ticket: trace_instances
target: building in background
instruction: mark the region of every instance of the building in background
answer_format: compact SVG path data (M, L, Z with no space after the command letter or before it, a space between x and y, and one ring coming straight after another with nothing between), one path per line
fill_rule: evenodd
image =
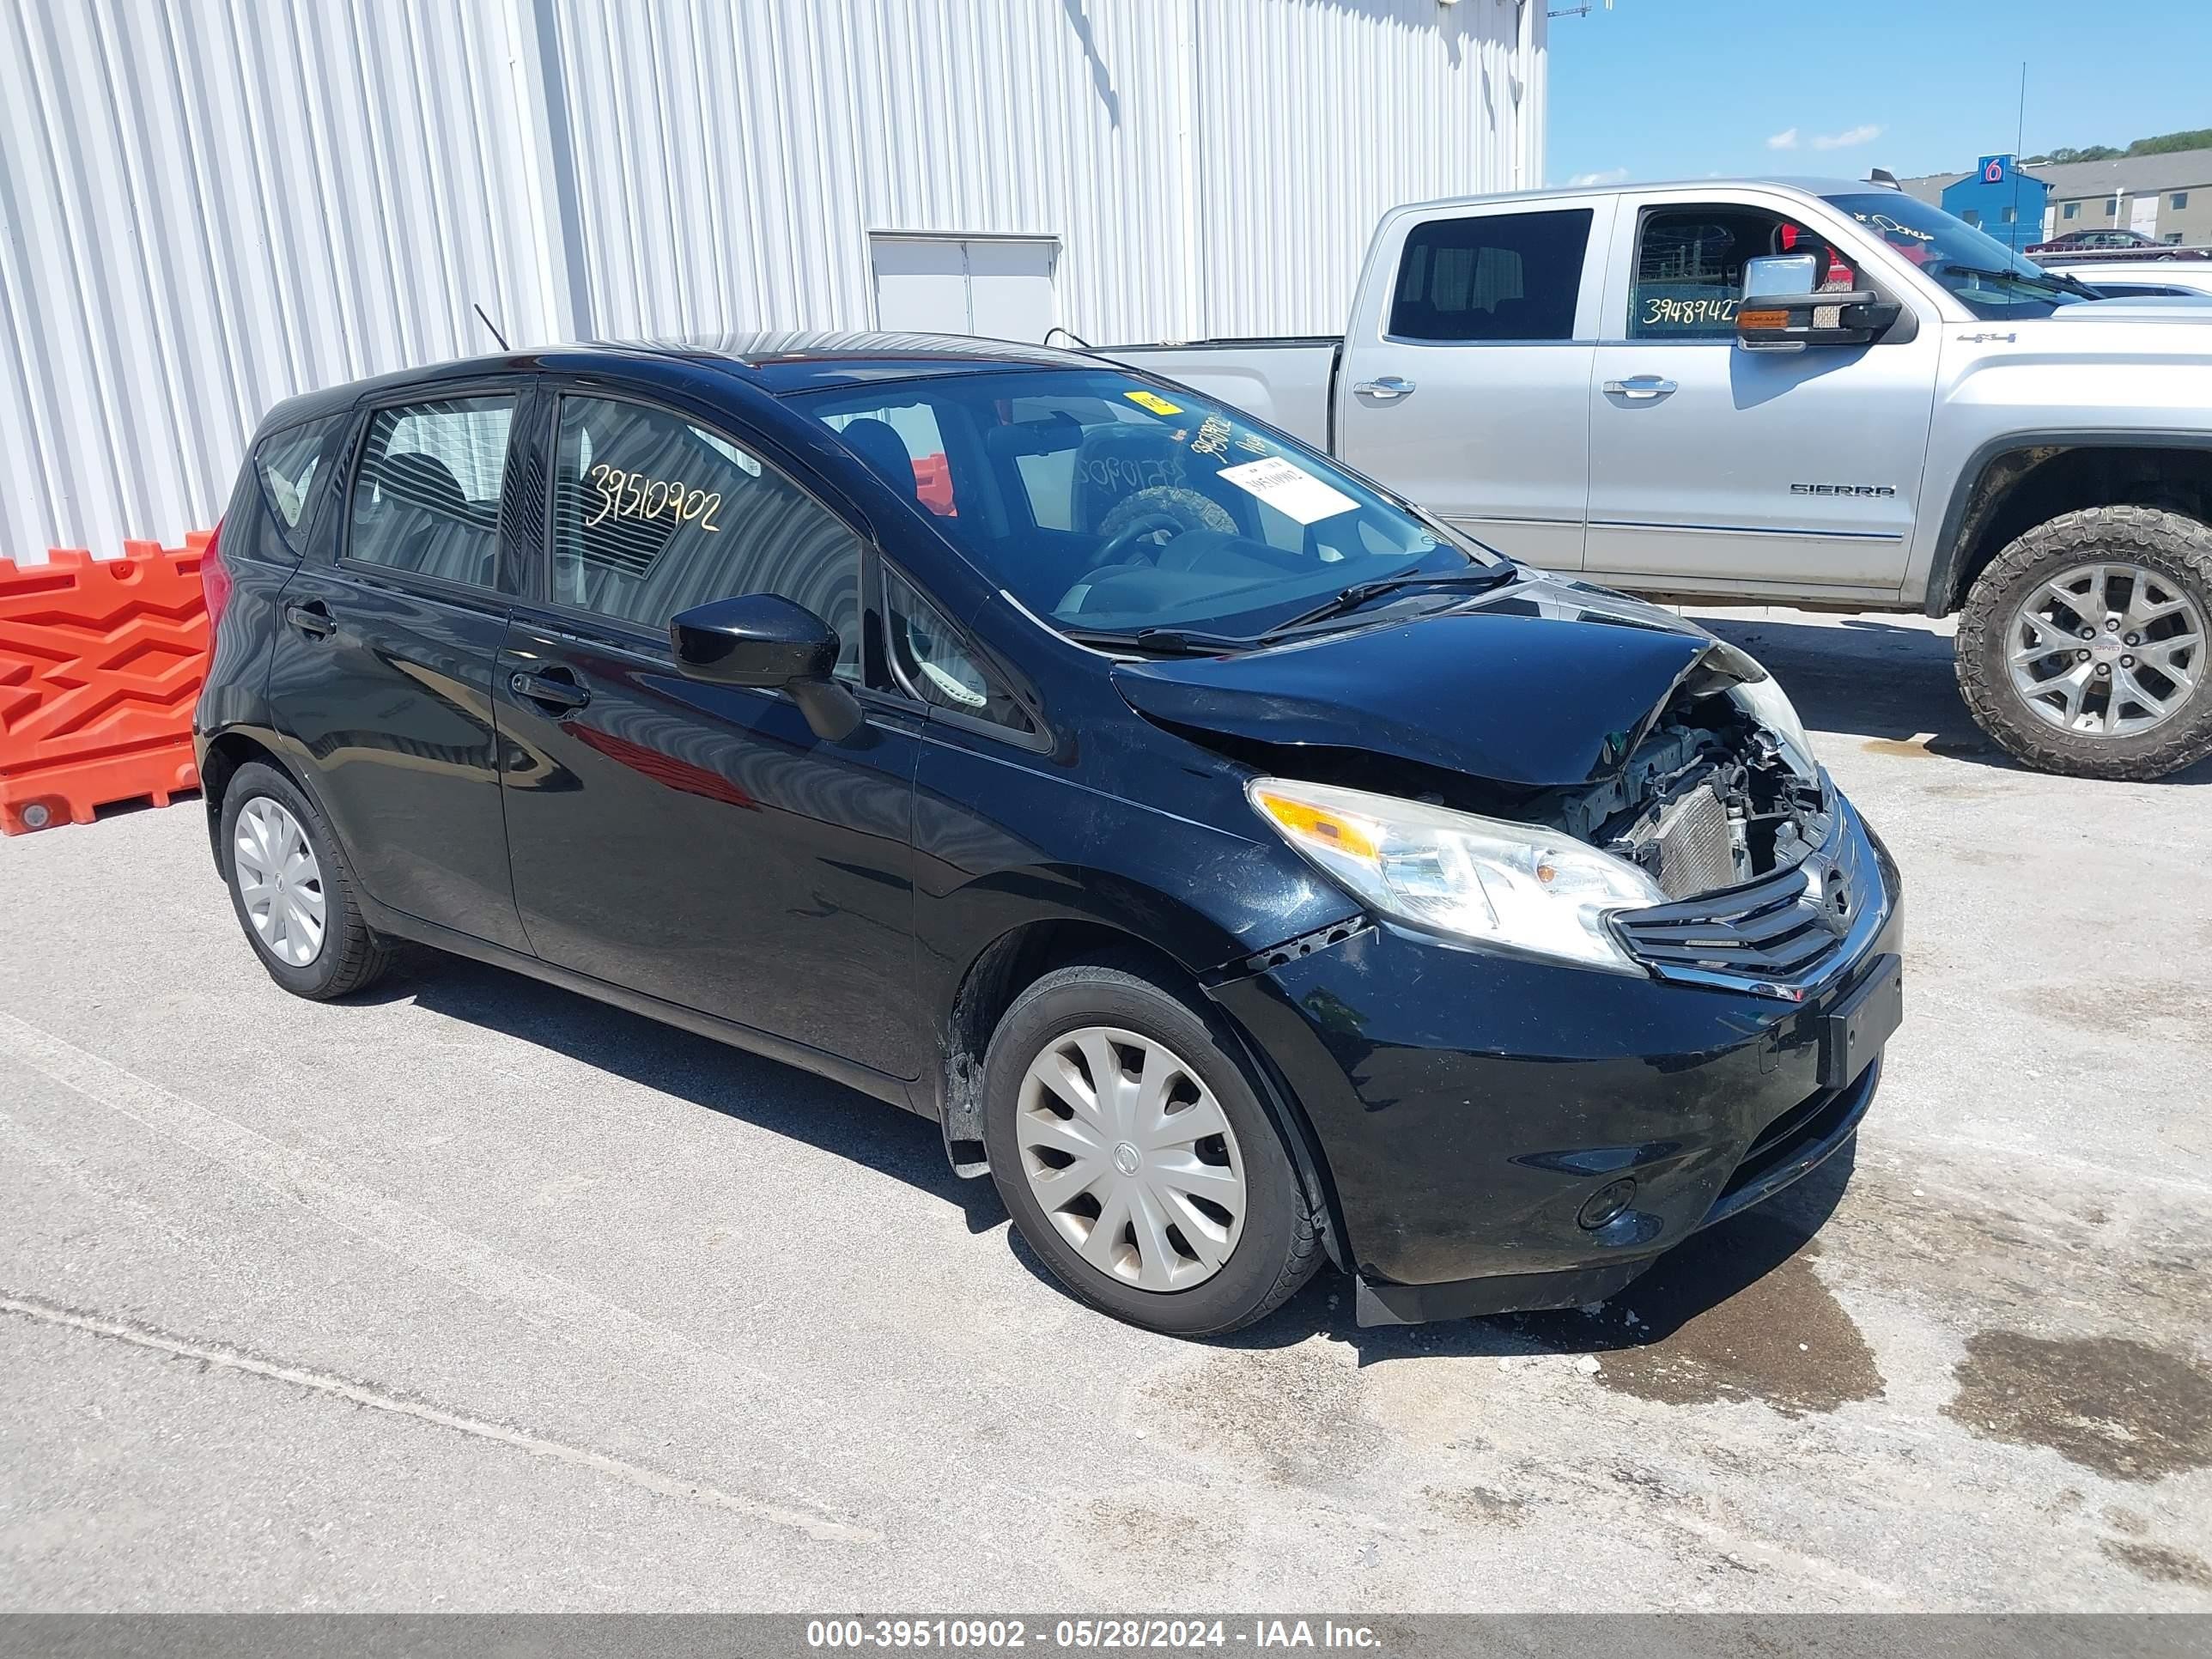
M2049 187L2044 179L2018 167L2013 155L2002 155L1981 157L1975 170L1941 191L1940 204L1948 211L2018 252L2042 240L2042 225Z
M2094 161L2031 166L2020 175L2040 181L2047 191L2038 233L2027 241L2047 240L2071 231L2112 228L2131 229L2160 242L2194 246L2212 245L2212 148ZM1914 196L1952 210L1953 191L1964 189L1978 176L1947 173L1902 180L1903 187ZM1985 217L1982 228L1996 234Z
M1545 87L1545 8L1528 0L424 0L422 4L301 5L288 0L173 0L164 6L14 0L0 33L0 327L10 360L0 379L0 556L35 561L52 544L114 553L126 537L175 541L216 516L246 437L267 406L299 390L495 348L478 307L513 344L772 328L949 329L1036 339L1056 325L1096 342L1339 330L1374 222L1396 202L1540 183Z

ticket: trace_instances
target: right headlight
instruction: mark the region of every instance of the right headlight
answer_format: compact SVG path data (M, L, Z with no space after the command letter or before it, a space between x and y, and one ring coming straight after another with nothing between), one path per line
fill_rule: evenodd
M1293 848L1375 909L1423 927L1528 954L1611 971L1641 974L1606 923L1609 912L1664 903L1667 896L1647 872L1548 827L1498 820L1361 791L1289 780L1258 777L1246 787L1255 809Z

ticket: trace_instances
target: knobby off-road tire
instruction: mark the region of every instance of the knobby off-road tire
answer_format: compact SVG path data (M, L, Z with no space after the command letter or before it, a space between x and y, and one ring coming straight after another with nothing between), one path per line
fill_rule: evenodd
M222 872L241 928L262 964L280 987L306 999L325 1000L367 988L386 972L393 953L369 931L355 900L353 876L335 836L316 804L281 772L262 763L251 763L238 769L225 791L221 817ZM302 899L288 921L315 909L314 896L319 896L320 926L311 948L284 923L270 920L267 885L256 889L256 878L268 875L273 862L265 830L282 828L285 819L296 825L312 860L313 881L289 881L286 896ZM296 873L309 869L304 860L284 860Z
M1142 957L1110 955L1049 972L1020 994L997 1025L985 1060L984 1131L992 1176L1022 1237L1065 1285L1083 1302L1126 1322L1170 1334L1200 1338L1238 1329L1271 1313L1309 1280L1324 1258L1318 1215L1238 1056L1238 1043L1217 1017L1162 986ZM1132 1125L1139 1122L1138 1101L1155 1065L1172 1079L1165 1116L1144 1118L1154 1129L1113 1129L1112 1101L1098 1099L1095 1077L1102 1066L1118 1071ZM1194 1207L1193 1191L1224 1195L1237 1176L1236 1225L1225 1245L1214 1230L1225 1209ZM1103 1177L1095 1186L1053 1196L1050 1215L1036 1183L1057 1173L1079 1182L1093 1169ZM1191 1139L1188 1114L1212 1106L1227 1133ZM1127 1246L1106 1236L1119 1193L1129 1206ZM1147 1205L1156 1222L1175 1223L1175 1239L1160 1252L1165 1231L1156 1224L1147 1244L1142 1228ZM1082 1103L1087 1095L1109 1127L1101 1130ZM1048 1072L1060 1078L1060 1093L1037 1079Z
M2039 714L2014 684L2008 654L2017 645L2033 643L2019 623L2020 607L2050 580L2087 566L2126 564L2154 574L2162 586L2192 600L2197 618L2212 625L2212 526L2180 513L2148 507L2106 507L2069 513L2038 526L2003 549L1977 579L1961 611L1954 665L1962 696L1978 723L2007 750L2035 769L2075 776L2141 781L2160 778L2212 755L2212 675L2201 642L2189 666L2192 679L2185 701L2157 724L2135 733L2095 734L2067 731ZM2092 623L2092 632L2103 631L2102 617Z

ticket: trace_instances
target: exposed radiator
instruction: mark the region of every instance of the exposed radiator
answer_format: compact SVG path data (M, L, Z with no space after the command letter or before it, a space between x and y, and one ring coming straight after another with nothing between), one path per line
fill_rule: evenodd
M1735 884L1742 877L1739 875L1728 811L1710 782L1665 806L1656 821L1650 838L1658 850L1656 879L1669 898L1686 897Z

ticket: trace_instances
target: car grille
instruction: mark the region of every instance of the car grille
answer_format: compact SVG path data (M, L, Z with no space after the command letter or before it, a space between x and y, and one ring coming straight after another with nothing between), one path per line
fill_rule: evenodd
M1861 851L1867 843L1839 823L1821 849L1802 862L1748 884L1660 906L1617 914L1613 923L1630 954L1661 976L1735 986L1785 996L1820 976L1866 906L1881 907L1886 902L1876 863Z

